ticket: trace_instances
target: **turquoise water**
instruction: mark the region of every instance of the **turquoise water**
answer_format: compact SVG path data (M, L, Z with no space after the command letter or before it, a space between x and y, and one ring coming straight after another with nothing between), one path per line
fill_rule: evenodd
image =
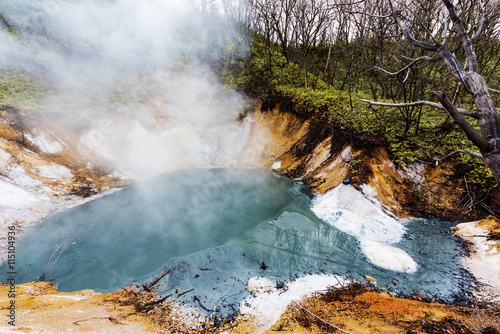
M407 225L407 234L396 246L406 251L420 266L414 274L394 272L373 265L362 252L356 239L319 219L310 211L311 197L306 188L286 178L261 170L199 169L181 171L165 175L134 185L55 215L27 231L18 243L17 250L18 280L25 282L39 279L56 245L67 239L70 245L47 275L47 279L57 283L60 291L91 289L102 292L114 291L134 282L145 282L169 266L172 272L158 284L158 292L167 294L195 289L178 299L192 303L195 294L210 308L230 305L222 310L230 313L248 294L245 289L248 278L263 275L278 284L311 273L329 273L331 269L337 274L358 279L364 282L364 274L377 278L378 285L402 294L417 292L426 296L448 301L464 296L469 287L469 277L460 264L459 257L463 249L450 232L451 223L432 220L411 221ZM6 277L5 265L0 267L0 277ZM396 287L391 283L394 278L400 283Z

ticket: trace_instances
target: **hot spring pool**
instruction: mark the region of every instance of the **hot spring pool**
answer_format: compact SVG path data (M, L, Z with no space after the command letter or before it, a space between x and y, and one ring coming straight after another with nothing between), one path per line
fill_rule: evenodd
M406 224L406 235L397 243L392 245L406 252L418 265L418 269L411 273L399 272L382 268L372 263L363 252L357 239L318 218L311 210L311 195L305 187L284 177L263 170L193 169L166 174L103 196L86 204L58 213L28 230L18 242L16 258L18 283L29 282L40 278L56 245L66 241L69 245L47 275L46 279L57 283L60 291L91 289L101 292L116 291L131 283L146 281L168 267L172 270L157 286L160 291L194 291L180 297L184 301L193 302L193 295L202 296L205 304L211 307L220 307L223 302L236 305L247 296L246 283L251 277L264 276L275 282L284 282L311 273L329 273L331 269L337 274L354 278L364 282L365 274L376 278L379 286L404 294L416 292L442 300L449 300L465 294L469 287L469 276L460 264L461 245L450 232L451 223L434 220L414 220ZM0 268L0 275L5 280L8 271L4 263ZM398 281L397 287L392 284L393 278ZM355 202L352 210L358 210Z

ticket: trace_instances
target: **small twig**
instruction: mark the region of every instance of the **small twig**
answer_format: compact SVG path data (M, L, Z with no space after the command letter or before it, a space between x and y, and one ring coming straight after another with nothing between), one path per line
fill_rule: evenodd
M204 306L198 296L195 295L194 298L195 301L197 301L201 308L202 308L207 311L211 312L213 310L211 310Z
M340 282L339 278L338 277L333 271L328 264L324 258L323 260L325 264L329 269L330 271L337 281L342 288L344 288L344 284Z
M73 324L78 326L79 324L80 326L79 322L81 322L93 320L99 318L97 317L93 317L89 319L84 319L76 321L73 322Z
M154 279L150 282L146 282L143 286L144 290L150 292L152 287L157 284L160 280L171 272L170 268L165 268L161 274L160 274Z
M70 237L72 236L69 236L61 243L56 244L54 249L39 280L39 281L43 281L45 280L47 275L61 256L64 251L70 246ZM60 241L60 237L58 241L59 242Z
M295 301L293 301L294 303L302 309L310 314L319 320L331 326L336 329L341 331L345 333L352 334L352 333L338 327L330 323L323 319L322 319L311 312Z
M159 304L163 302L172 295L170 294L158 300L144 304L144 305L138 307L139 310L145 310L145 309L155 305Z
M237 278L246 286L248 284L236 274L233 272L233 275Z
M194 290L194 288L193 288L189 290L188 290L177 295L176 298L180 298L179 297L188 293Z

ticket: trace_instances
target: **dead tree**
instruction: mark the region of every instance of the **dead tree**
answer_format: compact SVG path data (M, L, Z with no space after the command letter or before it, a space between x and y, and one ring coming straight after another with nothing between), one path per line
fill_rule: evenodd
M451 102L444 92L438 91L434 92L443 108L447 111L453 120L479 150L480 153L464 150L460 150L455 153L466 153L483 160L486 165L492 172L498 186L500 186L500 119L490 92L498 92L489 88L480 71L478 62L474 47L475 42L481 33L487 12L481 0L479 2L482 14L474 36L470 37L461 18L458 14L452 0L441 0L447 14L444 27L443 41L439 42L433 31L426 30L432 42L423 41L416 38L407 23L413 12L409 7L395 8L393 0L388 0L391 14L400 32L411 46L433 53L443 62L454 78L459 83L472 95L477 111L471 111L458 108ZM445 46L448 30L447 23L449 17L465 55L465 62L463 66L455 54L450 52ZM479 134L464 116L473 117L478 119L481 132ZM428 61L430 57L422 57L414 61ZM418 101L423 104L432 105L431 101ZM395 106L389 103L377 103L378 105ZM364 101L375 104L373 101ZM490 12L494 11L493 7Z

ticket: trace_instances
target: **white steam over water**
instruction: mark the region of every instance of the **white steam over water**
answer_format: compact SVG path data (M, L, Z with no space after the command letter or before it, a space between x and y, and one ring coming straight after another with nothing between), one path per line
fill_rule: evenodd
M147 176L182 168L197 166L231 166L238 157L248 132L244 126L238 127L233 124L245 104L245 99L239 94L221 85L211 69L215 64L224 62L225 56L242 57L246 55L246 48L235 21L223 16L221 9L196 7L192 2L168 0L57 0L13 0L0 2L0 11L15 30L15 35L3 26L0 30L0 70L25 74L43 82L48 89L44 92L40 107L44 114L66 122L68 128L79 134L82 147L114 162L120 172L138 177Z
M344 232L358 238L361 248L371 262L386 269L400 272L413 273L417 271L418 265L405 251L390 245L399 242L405 234L406 230L402 222L390 216L383 211L380 203L375 203L369 200L360 192L351 186L341 185L324 195L318 196L313 202L312 211L320 218Z

